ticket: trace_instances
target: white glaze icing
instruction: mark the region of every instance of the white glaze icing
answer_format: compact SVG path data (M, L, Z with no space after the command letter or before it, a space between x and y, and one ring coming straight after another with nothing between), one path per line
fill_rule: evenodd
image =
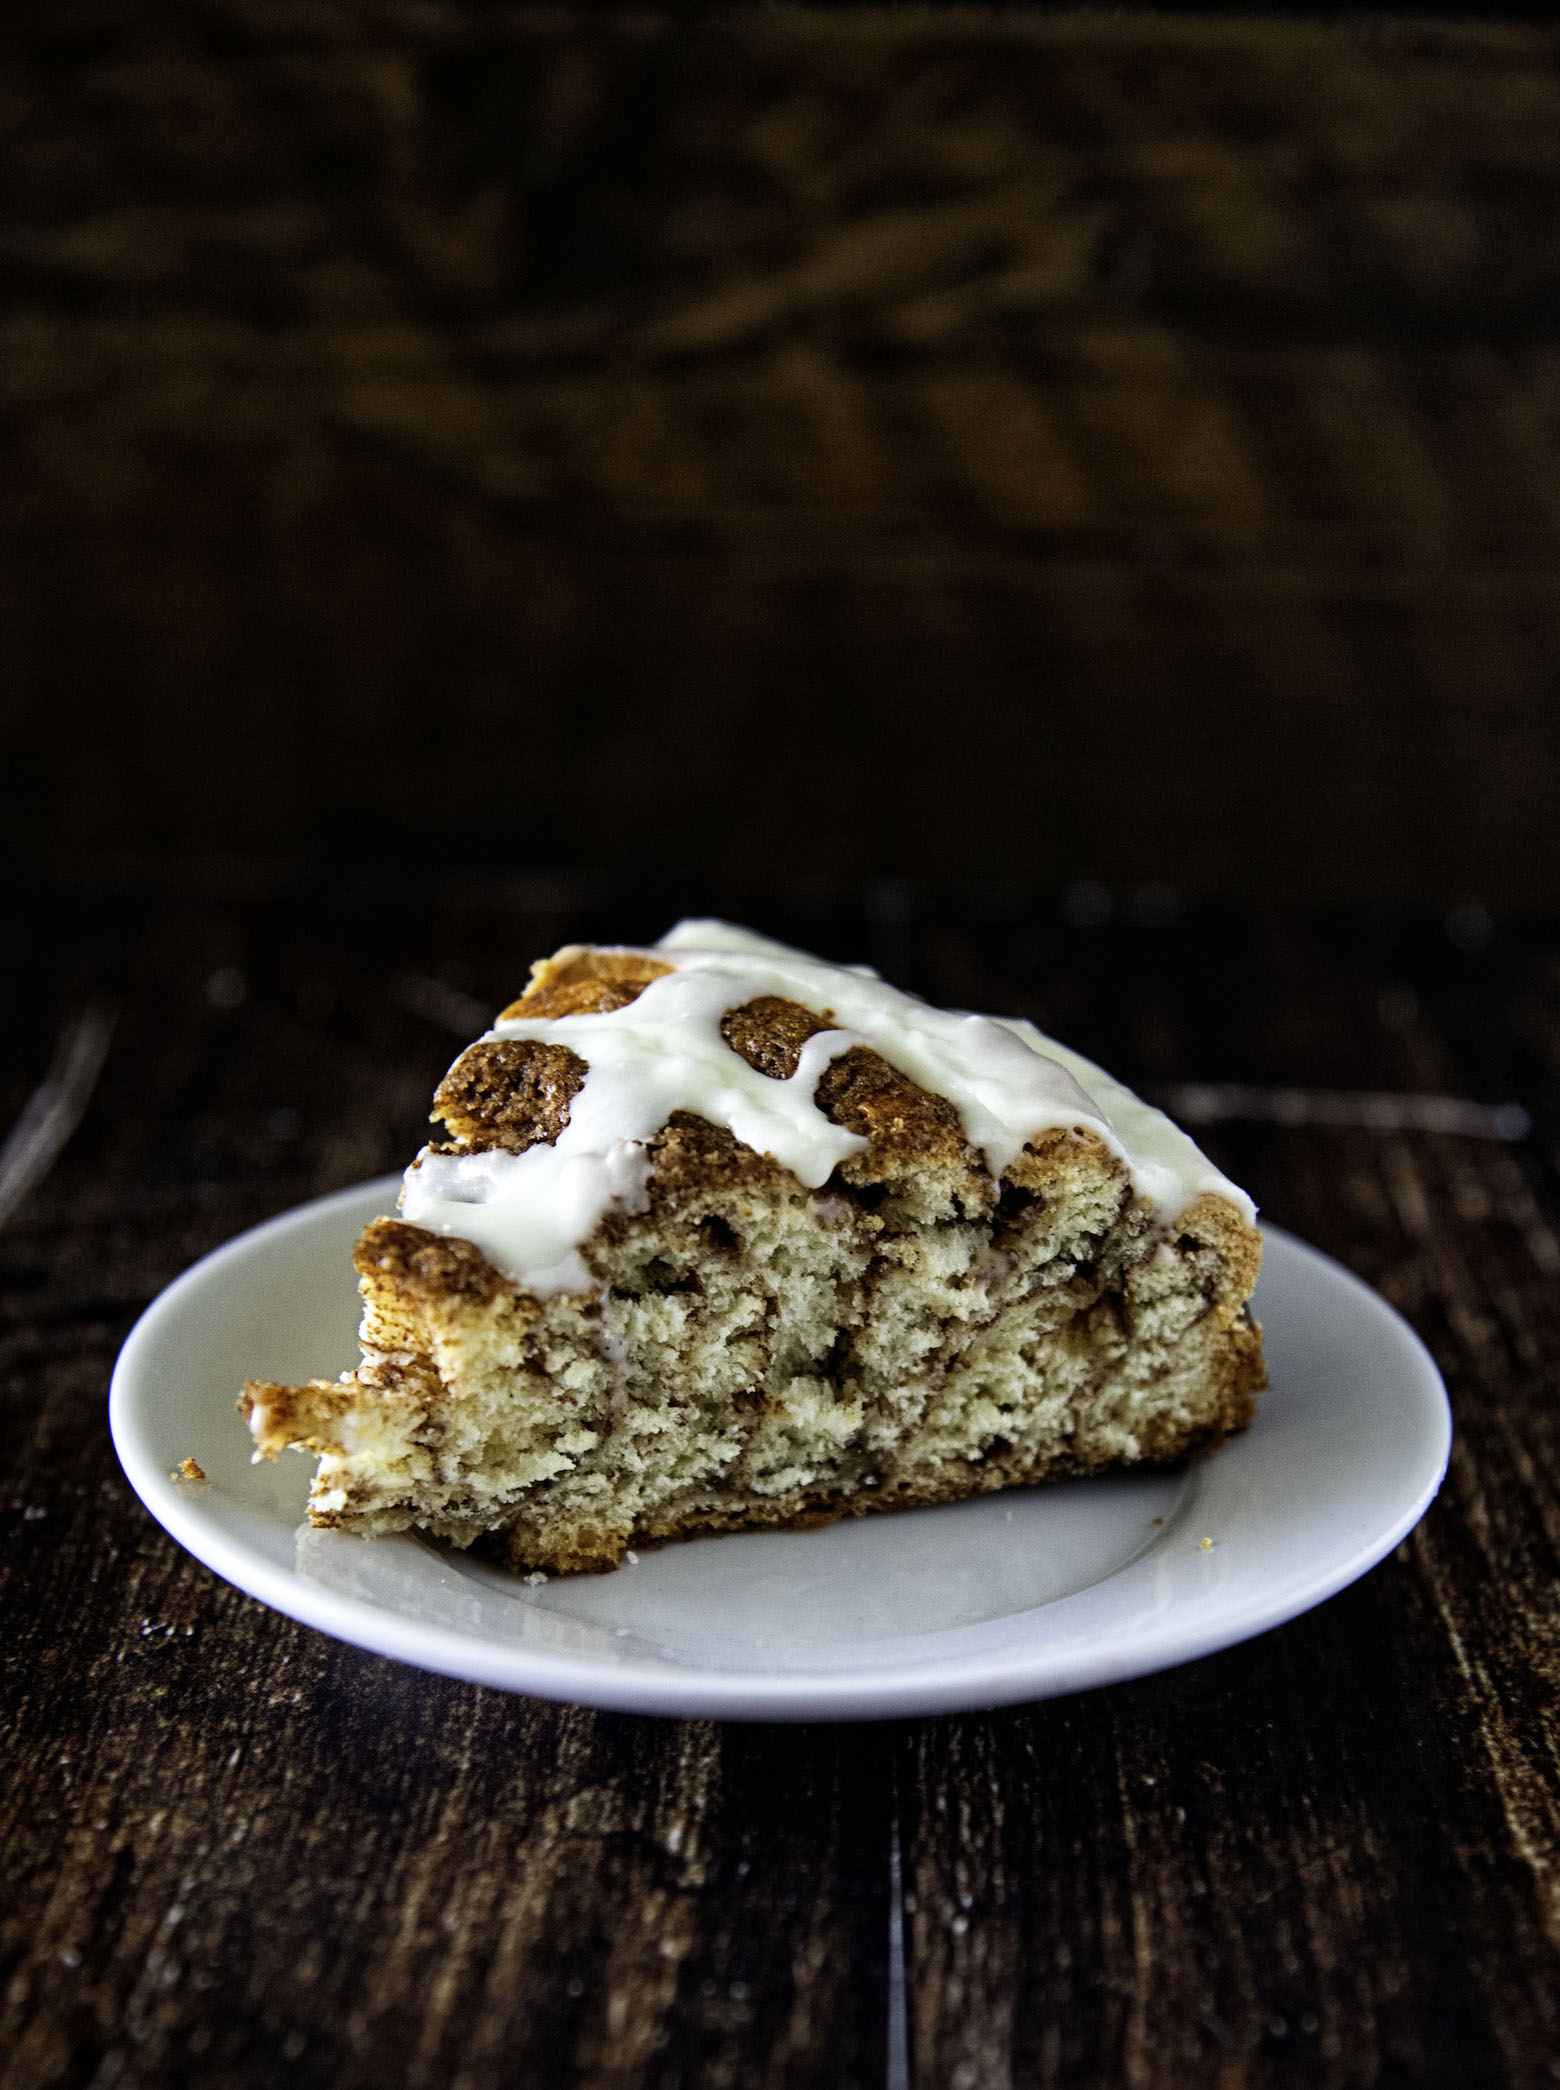
M648 952L673 967L622 1009L550 1019L511 1018L495 1024L487 1039L537 1039L570 1047L589 1068L557 1142L522 1153L422 1154L407 1173L401 1211L412 1224L473 1241L496 1267L534 1294L591 1289L594 1280L578 1250L609 1209L643 1210L649 1169L646 1145L675 1110L694 1111L790 1169L807 1187L818 1188L864 1141L827 1120L813 1099L823 1067L854 1044L866 1044L911 1079L948 1099L993 1175L999 1176L1032 1137L1052 1129L1081 1126L1105 1142L1125 1163L1139 1192L1167 1224L1205 1191L1224 1197L1250 1221L1255 1208L1170 1121L1099 1069L1022 1021L938 1010L885 984L869 967L837 967L723 922L685 920ZM830 1015L836 1026L807 1040L794 1075L781 1081L750 1067L719 1034L724 1014L761 994L778 996Z

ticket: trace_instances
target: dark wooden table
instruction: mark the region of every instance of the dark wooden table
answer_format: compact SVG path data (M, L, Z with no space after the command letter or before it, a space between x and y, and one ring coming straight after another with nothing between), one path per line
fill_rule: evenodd
M140 1510L114 1464L103 1409L110 1364L133 1317L191 1258L274 1211L403 1161L469 1009L512 994L529 956L571 933L649 934L702 892L621 898L564 880L338 885L235 876L12 894L4 910L3 1092L9 1125L85 1007L118 1010L112 1045L77 1133L0 1233L5 1407L3 2077L8 2088L507 2090L529 2083L662 2090L909 2083L926 2090L1536 2085L1560 2079L1560 1872L1556 1872L1560 1457L1555 1405L1560 936L1540 925L1384 911L1325 920L1176 914L1167 894L1075 894L1067 904L889 888L769 896L763 925L839 955L864 955L938 998L1036 1015L1151 1088L1204 1079L1523 1102L1535 1121L1527 1141L1306 1122L1213 1124L1205 1140L1274 1218L1346 1261L1410 1316L1445 1370L1459 1425L1448 1484L1419 1531L1363 1582L1279 1632L1170 1674L1067 1701L897 1725L779 1729L612 1717L439 1680L335 1644L257 1606L189 1560Z

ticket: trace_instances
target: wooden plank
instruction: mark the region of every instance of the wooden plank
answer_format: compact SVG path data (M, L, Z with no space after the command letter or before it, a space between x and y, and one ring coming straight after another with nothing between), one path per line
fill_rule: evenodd
M1351 1262L1419 1325L1449 1379L1458 1431L1447 1487L1419 1531L1360 1585L1253 1645L1128 1688L976 1720L939 1722L906 1737L901 1760L915 2082L928 2086L1195 2085L1541 2084L1560 2048L1560 1924L1553 1863L1560 1825L1560 1576L1553 1174L1542 1163L1543 1196L1504 1146L1437 1136L1270 1129L1242 1139L1241 1176L1273 1217ZM1237 1016L1225 1053L1277 1026L1289 1043L1283 1078L1333 1087L1457 1088L1459 1063L1431 1001L1476 971L1484 980L1483 1030L1516 984L1527 994L1532 1028L1551 1036L1554 978L1518 951L1487 966L1418 949L1422 1001L1404 984L1403 951L1379 969L1340 965L1316 939L1268 933L1233 961L1245 987L1266 986ZM983 979L990 999L1001 998L1000 960ZM1195 984L1185 981L1176 1015L1193 1014Z
M1270 1213L1351 1262L1419 1325L1449 1375L1460 1431L1449 1485L1419 1533L1360 1585L1274 1635L1168 1676L1062 1703L871 1730L740 1729L595 1716L429 1679L321 1640L226 1590L161 1538L116 1477L100 1416L117 1340L148 1292L241 1223L404 1157L457 1030L458 997L505 998L534 950L591 927L649 933L626 902L594 924L578 889L504 908L460 888L378 889L378 908L265 881L249 900L53 901L0 928L14 961L0 1016L9 1097L40 1072L59 1013L105 981L121 996L120 1030L93 1111L58 1167L0 1239L6 1617L0 1798L10 1892L0 1911L0 2036L9 2085L407 2085L878 2085L886 2063L889 1841L901 1835L912 2081L919 2086L1307 2085L1540 2086L1556 2048L1560 1450L1554 1406L1556 1198L1552 1152L1422 1135L1249 1124L1207 1134ZM1001 893L923 905L905 888L776 907L769 926L888 964L941 998L1039 1015L1138 1080L1241 1079L1521 1097L1551 1137L1560 969L1543 937L1460 950L1437 923L1390 914L1321 932L1255 918L1171 920L1129 893L1099 930Z
M119 953L127 989L118 1047L79 1141L6 1234L0 1377L5 1396L1 1793L9 1890L0 1911L0 2043L7 2086L162 2085L506 2086L528 2081L677 2090L880 2082L883 2068L889 1829L885 1738L877 1730L774 1731L601 1716L427 1677L337 1645L264 1610L210 1576L155 1529L118 1475L103 1420L108 1369L131 1315L193 1253L330 1177L378 1170L406 1151L452 1041L393 1006L369 929L355 952L312 929L278 936L252 914L188 909L130 931ZM244 974L243 1012L212 1002L213 958ZM401 922L403 956L439 927ZM316 1122L334 1127L320 1163L307 1155ZM48 1001L48 937L37 936L38 983Z
M2 1935L11 1977L1 2038L9 2083L270 2084L278 2080L353 2084L812 2084L825 2066L865 2085L881 2077L886 1884L881 1749L847 1731L794 1737L596 1716L428 1679L334 1646L258 1610L179 1557L100 1474L100 1459L16 1476L27 1509L45 1511L8 1549L50 1607L8 1650L8 1902Z

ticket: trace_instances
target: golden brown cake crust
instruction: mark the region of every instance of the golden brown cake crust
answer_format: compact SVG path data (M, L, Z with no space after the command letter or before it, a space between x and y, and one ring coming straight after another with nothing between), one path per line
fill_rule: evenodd
M628 1005L650 981L668 973L674 968L639 951L572 945L533 965L530 982L521 996L502 1011L500 1019L550 1017L607 1010Z
M977 1198L984 1166L965 1138L953 1105L918 1085L869 1048L855 1045L828 1064L815 1088L816 1105L829 1120L867 1140L869 1148L844 1171L856 1183L880 1182L917 1167L938 1166L960 1170ZM475 1151L500 1147L516 1152L555 1141L568 1121L568 1107L586 1077L587 1062L567 1048L530 1040L494 1040L475 1044L458 1060L435 1097L435 1116L443 1118L457 1141ZM538 968L527 993L503 1012L505 1017L551 1018L623 1007L668 967L641 954L574 947ZM727 1044L758 1071L778 1081L793 1076L806 1041L832 1026L832 1014L776 996L758 996L728 1013L720 1025Z
M819 1109L836 1124L869 1140L868 1152L842 1165L845 1179L864 1183L922 1166L954 1168L976 1179L988 1176L982 1161L968 1143L952 1104L915 1083L868 1047L853 1046L823 1070L814 1095Z
M789 1080L797 1071L803 1047L811 1037L831 1028L832 1017L829 1011L818 1013L792 1000L768 995L757 997L726 1013L719 1027L726 1044L757 1071L775 1080Z
M652 1163L651 1190L653 1204L672 1204L694 1196L745 1189L773 1190L786 1176L780 1165L741 1142L728 1130L690 1112L679 1111L670 1117L665 1128L648 1144Z
M392 1288L412 1303L430 1303L451 1301L484 1302L516 1289L471 1243L457 1237L437 1235L399 1220L386 1218L371 1222L364 1230L354 1251L354 1264L361 1278L378 1286Z
M1218 1275L1212 1306L1228 1326L1243 1312L1260 1272L1262 1252L1261 1235L1223 1198L1205 1193L1183 1212L1175 1222L1174 1231L1177 1240L1210 1249Z
M480 1040L459 1057L436 1092L432 1119L444 1121L458 1145L472 1151L500 1149L519 1154L538 1144L552 1144L567 1124L570 1105L585 1081L588 1064L569 1048L533 1039Z
M532 1039L480 1041L459 1058L437 1091L432 1117L446 1123L459 1149L474 1152L501 1149L516 1153L554 1142L568 1123L569 1107L587 1077L587 1061L569 1048ZM846 1165L848 1180L865 1184L933 1165L956 1168L974 1181L985 1173L980 1158L966 1141L952 1105L916 1084L869 1048L856 1045L825 1067L814 1094L818 1107L829 1120L867 1140L867 1151ZM790 1077L805 1038L830 1027L797 1004L778 1001L756 1021L747 1010L735 1012L750 1019L727 1040L759 1071L781 1080Z

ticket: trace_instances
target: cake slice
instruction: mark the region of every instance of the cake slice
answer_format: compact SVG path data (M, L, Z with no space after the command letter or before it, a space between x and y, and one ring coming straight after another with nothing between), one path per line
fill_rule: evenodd
M834 966L718 922L685 922L652 948L569 947L535 965L528 989L453 1065L433 1100L447 1133L408 1169L398 1217L375 1219L357 1243L363 1362L337 1383L248 1384L240 1401L260 1457L290 1446L318 1455L310 1521L370 1536L414 1527L464 1548L477 1542L516 1569L566 1573L614 1567L629 1547L757 1526L794 1527L1104 1469L1179 1460L1246 1426L1265 1378L1259 1332L1246 1311L1261 1259L1253 1207L1161 1113L1025 1022L938 1011L858 968Z

